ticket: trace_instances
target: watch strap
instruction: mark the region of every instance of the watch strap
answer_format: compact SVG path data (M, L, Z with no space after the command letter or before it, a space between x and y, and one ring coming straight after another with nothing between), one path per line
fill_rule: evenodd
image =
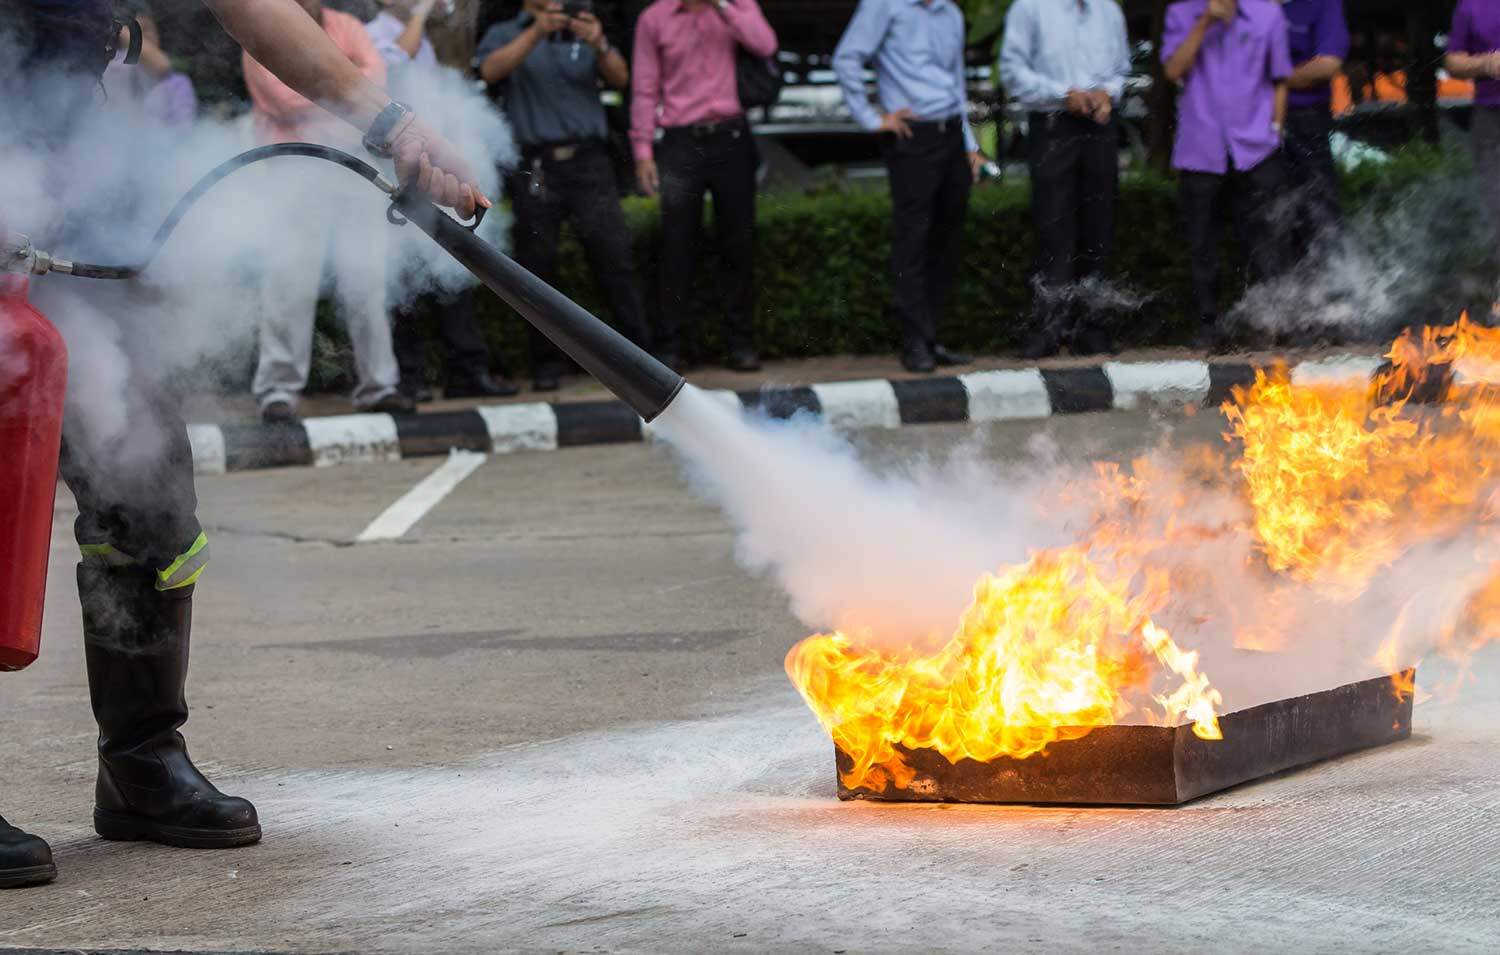
M410 122L413 115L412 110L404 104L392 100L376 117L363 139L363 144L370 153L381 158L390 158L394 141Z

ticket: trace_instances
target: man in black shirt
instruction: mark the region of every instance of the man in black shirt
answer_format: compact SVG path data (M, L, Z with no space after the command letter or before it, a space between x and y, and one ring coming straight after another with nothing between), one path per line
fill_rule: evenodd
M557 285L559 230L568 220L583 245L618 329L636 343L645 346L647 334L641 294L634 274L631 237L622 212L607 143L608 130L598 82L623 90L629 79L627 62L606 36L598 18L586 8L568 15L561 4L547 0L528 0L520 16L492 26L479 43L475 64L486 83L499 85L522 156L521 169L508 180L515 218L514 241L517 261L550 284ZM543 336L529 326L534 390L545 391L557 389L564 356Z

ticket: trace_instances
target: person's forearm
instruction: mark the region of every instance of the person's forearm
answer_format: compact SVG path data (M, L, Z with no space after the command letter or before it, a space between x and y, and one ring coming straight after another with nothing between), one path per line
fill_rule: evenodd
M540 32L533 26L521 32L515 40L489 54L481 64L480 75L489 84L499 83L508 78L536 48L541 38Z
M1289 88L1296 90L1315 88L1328 84L1342 68L1343 60L1337 56L1326 55L1315 57L1297 67L1288 81Z
M754 0L739 0L735 2L725 1L717 4L716 8L726 21L735 40L755 56L768 57L776 53L777 41L775 33Z
M362 74L294 0L203 0L229 32L251 56L296 91L361 130L366 130L391 100L389 96Z
M1289 87L1286 81L1277 83L1275 91L1275 101L1273 113L1273 121L1277 127L1283 127L1286 119L1289 99Z
M420 50L425 33L430 7L425 4L420 4L407 22L403 31L397 38L396 43L405 52L409 58L414 58Z
M1191 71L1195 65L1207 31L1212 22L1211 18L1206 14L1200 17L1187 37L1168 58L1163 66L1167 80L1176 83L1181 83Z
M628 64L618 50L610 47L606 53L599 58L598 71L600 76L608 87L618 90L624 90L629 82L630 77Z
M1487 78L1491 76L1492 55L1460 53L1456 52L1446 55L1444 63L1445 68L1450 75L1458 79L1470 80Z
M160 80L168 75L172 70L170 59L158 45L144 44L141 49L138 65L155 79Z

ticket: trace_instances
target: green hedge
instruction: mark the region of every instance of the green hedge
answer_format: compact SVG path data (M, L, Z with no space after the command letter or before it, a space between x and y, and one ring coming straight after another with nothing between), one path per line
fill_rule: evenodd
M761 351L768 359L850 353L888 353L896 348L887 260L891 230L889 197L883 188L764 196L759 203L757 251L757 325ZM1413 310L1441 319L1493 292L1493 267L1487 243L1478 242L1471 176L1464 153L1413 145L1382 166L1366 164L1341 179L1349 219L1345 241L1373 250L1370 260L1412 265L1412 281L1403 285ZM1009 182L976 189L970 209L959 291L943 339L955 347L981 354L1015 349L1028 333L1033 236L1027 184ZM1192 334L1187 263L1174 181L1156 174L1135 173L1124 177L1118 206L1113 278L1140 303L1109 316L1118 340L1124 347L1184 344ZM705 261L699 270L694 309L700 320L685 342L690 357L711 361L721 356L720 308L714 293L719 262L705 227ZM490 295L481 295L481 317L497 359L516 375L527 370L522 321ZM636 266L653 320L656 314L657 221L654 202L628 198L625 213L635 235ZM564 237L561 288L597 314L607 315L580 248L571 237ZM1226 281L1226 304L1239 297L1244 286ZM1225 256L1236 258L1227 239Z

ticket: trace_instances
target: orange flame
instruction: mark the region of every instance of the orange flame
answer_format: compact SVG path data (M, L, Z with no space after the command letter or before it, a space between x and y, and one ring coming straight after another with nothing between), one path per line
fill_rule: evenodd
M803 640L786 657L787 674L852 765L841 777L847 788L903 788L914 778L903 753L916 749L934 749L951 761L1026 758L1099 727L1128 720L1173 726L1191 723L1198 737L1218 740L1222 696L1198 669L1198 653L1181 648L1155 618L1169 605L1171 566L1158 552L1165 544L1190 548L1228 534L1253 542L1253 553L1284 585L1231 629L1238 644L1280 651L1290 640L1280 629L1281 599L1305 589L1322 600L1352 601L1415 546L1489 532L1500 543L1500 494L1494 462L1500 461L1500 390L1486 381L1500 382L1500 330L1475 326L1465 314L1455 325L1402 334L1389 350L1390 365L1370 384L1294 384L1284 368L1260 374L1225 407L1234 491L1244 503L1244 526L1194 525L1188 506L1194 493L1224 479L1224 460L1203 453L1186 459L1170 483L1149 460L1125 469L1103 464L1084 494L1094 503L1094 521L1078 544L1035 554L1028 563L981 578L952 638L938 650L881 651L859 636L835 632ZM1443 656L1461 660L1500 634L1500 568L1481 568L1453 633L1425 635ZM1415 692L1399 640L1406 627L1400 620L1374 658L1393 675L1393 692Z

